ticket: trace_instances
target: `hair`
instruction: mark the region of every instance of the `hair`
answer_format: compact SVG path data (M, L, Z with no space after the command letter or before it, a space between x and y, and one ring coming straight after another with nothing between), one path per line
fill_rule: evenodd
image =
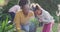
M39 10L39 7L36 5L35 9L38 10Z
M19 5L19 6L23 6L27 4L28 4L28 0L20 0Z
M40 9L38 5L35 6L33 11L39 10Z
M40 10L45 10L37 3L36 3L33 11Z

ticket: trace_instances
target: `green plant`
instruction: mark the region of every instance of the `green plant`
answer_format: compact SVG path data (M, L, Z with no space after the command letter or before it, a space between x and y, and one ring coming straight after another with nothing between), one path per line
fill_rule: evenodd
M9 25L8 24L8 16L6 16L6 20L3 20L2 24L1 22L0 25L1 23L0 28L1 29L0 32L7 32L12 29L13 29L13 24Z
M31 25L33 23L36 25L34 26L38 26L39 22L38 19L34 18L31 18L30 21Z

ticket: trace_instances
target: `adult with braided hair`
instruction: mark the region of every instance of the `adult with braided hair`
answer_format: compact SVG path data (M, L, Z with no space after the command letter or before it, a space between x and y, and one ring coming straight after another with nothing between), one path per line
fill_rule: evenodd
M22 10L16 13L14 20L16 27L16 28L18 32L22 32L23 29L25 32L29 32L29 21L30 17L34 16L33 12L31 11L30 10L28 2L28 0L20 0L19 4Z

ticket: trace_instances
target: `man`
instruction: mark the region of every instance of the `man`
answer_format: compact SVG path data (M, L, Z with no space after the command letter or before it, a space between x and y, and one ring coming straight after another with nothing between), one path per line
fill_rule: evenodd
M15 16L14 21L16 25L16 28L18 32L22 32L23 29L25 32L29 32L29 21L30 17L34 16L33 11L32 13L29 9L28 1L26 0L20 0L19 4L21 7L22 11L17 12Z

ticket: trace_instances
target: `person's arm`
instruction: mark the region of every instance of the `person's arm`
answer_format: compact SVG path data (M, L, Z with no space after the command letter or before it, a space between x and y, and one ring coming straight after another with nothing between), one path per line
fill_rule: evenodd
M19 13L16 13L14 20L16 28L18 32L23 32L21 31L20 22L20 17Z
M30 15L28 16L33 17L34 17L34 12L30 10Z
M12 12L16 13L20 7L17 6L19 5L15 5L11 7L8 12Z

